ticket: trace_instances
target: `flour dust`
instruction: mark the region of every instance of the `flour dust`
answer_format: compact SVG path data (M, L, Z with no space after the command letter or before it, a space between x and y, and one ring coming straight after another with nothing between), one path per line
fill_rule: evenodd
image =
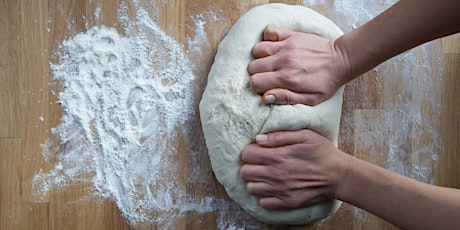
M202 65L193 65L190 60L205 57L210 58L206 29L226 20L210 3L209 11L188 17L194 22L194 36L188 37L186 49L157 26L158 7L154 1L143 5L133 0L132 4L120 3L117 16L125 34L120 34L113 28L101 26L91 27L86 23L86 32L76 34L74 22L65 16L61 6L57 6L67 24L69 31L73 36L63 41L57 54L58 61L50 64L53 76L51 84L64 111L61 124L52 129L52 137L42 145L44 158L54 165L53 170L35 175L33 183L37 196L41 197L52 191L63 189L78 183L87 183L92 194L114 200L125 218L133 225L148 222L167 229L189 212L215 215L218 229L260 229L263 225L249 217L234 203L215 195L220 186L214 183L202 135L191 135L192 130L200 129L196 111L199 96L203 90L195 83L200 81L195 73L206 70ZM355 136L362 139L359 148L375 157L384 157L385 167L429 183L434 183L440 139L437 130L439 120L434 119L427 121L426 113L438 118L439 96L429 96L440 91L442 71L440 59L428 59L438 52L430 43L417 49L407 52L376 68L376 95L383 98L395 93L390 88L396 88L400 93L390 102L382 100L378 115L361 108L357 108L350 102L344 101L344 109L361 109L355 118L351 115L343 114L342 133L348 134L349 124L355 124L359 129ZM338 1L304 0L307 6L325 5L326 15L338 24L345 31L358 27L395 2L390 0L373 3L362 0L342 0ZM198 198L189 192L190 186L199 186L204 195ZM343 134L340 141L346 145L352 145L354 138ZM98 5L91 20L98 20L102 14L102 6ZM398 78L389 78L385 76L397 68L402 71ZM372 151L377 142L389 151L385 153ZM372 124L361 122L358 118L373 116L375 120ZM414 164L419 159L433 159L429 162ZM184 172L184 166L191 165L185 169L186 175L179 174L179 168ZM187 152L187 156L179 156L179 147L182 152ZM373 89L357 89L362 93Z
M188 186L197 184L203 187L218 187L213 180L213 174L206 154L203 136L192 136L190 131L200 129L197 113L197 95L203 91L196 85L197 78L193 73L194 66L184 51L184 47L160 29L155 20L157 14L155 2L149 4L149 12L135 0L130 7L125 3L120 4L118 10L119 21L124 28L124 35L118 33L116 29L103 26L87 27L87 31L76 34L60 44L56 63L50 63L52 74L51 87L64 111L60 125L52 129L52 136L42 146L44 159L55 165L49 173L42 171L33 178L33 188L39 198L50 192L64 189L77 183L86 183L94 195L114 200L125 218L132 224L153 223L166 229L171 228L177 219L184 218L187 212L210 213L215 215L219 229L237 229L243 220L248 227L254 222L235 204L212 194L197 198L188 191ZM196 47L208 43L203 27L204 23L214 23L210 13L194 17L198 33L193 38L189 38L189 48L194 55L200 51ZM98 4L94 17L97 21L101 14L101 8ZM128 15L133 6L136 15ZM179 156L179 147L181 153L186 152L188 156ZM68 28L73 28L72 22L68 19Z

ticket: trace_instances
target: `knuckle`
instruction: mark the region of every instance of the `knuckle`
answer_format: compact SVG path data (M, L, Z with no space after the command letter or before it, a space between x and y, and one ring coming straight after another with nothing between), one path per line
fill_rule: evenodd
M286 182L289 178L289 175L286 170L282 170L278 169L272 171L270 176L273 181L282 186L280 186L280 189L288 189ZM282 162L282 159L281 160Z
M285 92L285 94L284 92L282 96L283 100L283 103L288 105L293 104L293 100L291 94L289 92Z
M274 33L275 30L276 32L276 26L272 24L268 24L265 29L264 32L264 34L273 33Z
M282 105L287 104L286 101L286 97L288 93L288 90L283 89L279 88L281 89L275 89L271 92L269 92L275 96L275 100L274 104Z
M260 89L259 80L258 82L259 77L258 74L255 74L250 77L250 86L255 92L260 93Z
M263 56L269 56L274 54L273 52L273 48L271 44L266 42L264 43L260 43L260 55Z
M272 166L279 165L283 163L283 159L279 152L278 151L268 150L266 152L266 162L267 164L271 164ZM275 175L277 175L277 173L272 174Z
M288 39L284 40L284 47L285 49L294 50L298 47L298 41L295 39Z
M246 185L246 190L249 194L253 194L254 192L254 186L252 186L252 183L248 182Z
M253 53L257 53L260 49L261 43L259 42L255 44L252 49Z
M241 153L241 160L244 160L242 161L247 162L248 158L248 153L249 155L248 151L248 147L247 147L243 149Z
M264 50L264 46L263 43L258 43L254 45L252 51L254 57L256 57L256 58L261 56L261 52L262 54Z
M254 178L258 176L253 172L255 171L249 170L242 170L244 171L240 171L240 175L241 179L242 179L247 183L254 182Z
M288 53L285 53L279 57L279 60L283 66L292 66L292 64L296 63L297 59L297 55L291 52L286 52Z
M301 83L301 82L297 74L297 71L292 71L292 70L290 71L283 71L279 74L281 74L280 81L281 85L282 85L288 89L294 89L298 87Z
M277 144L282 143L285 137L285 133L283 132L273 132L275 133L271 133L269 137L272 140L269 140L275 144Z
M272 42L260 42L256 44L255 44L252 51L255 58L260 58L272 55L274 54L274 49L273 44L270 43Z
M292 104L293 100L291 93L291 91L283 89L279 89L281 90L277 90L273 93L275 96L276 100L275 104L283 105Z
M244 165L240 168L239 173L240 177L244 179L247 179L247 167Z
M254 74L255 69L254 65L255 65L254 61L252 61L248 64L247 69L249 73L250 74Z

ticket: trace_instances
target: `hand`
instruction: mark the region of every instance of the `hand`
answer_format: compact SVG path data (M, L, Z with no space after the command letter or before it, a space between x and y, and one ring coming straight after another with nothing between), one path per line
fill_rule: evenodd
M256 59L251 62L248 66L248 70L251 75L251 86L255 92L262 94L266 104L304 104L312 106L318 104L332 96L340 86L346 83L346 75L351 72L351 68L347 60L340 49L334 45L334 41L312 34L297 32L281 27L268 25L264 32L263 41L256 44L253 48L253 54Z
M319 134L307 129L297 131L284 131L271 133L264 135L258 135L256 139L257 143L248 145L242 152L242 160L247 163L241 167L240 172L241 177L247 182L246 188L248 193L260 197L260 203L261 207L269 209L281 209L302 207L323 201L335 198L335 191L341 176L346 174L348 163L346 157L347 155L335 148L329 140Z

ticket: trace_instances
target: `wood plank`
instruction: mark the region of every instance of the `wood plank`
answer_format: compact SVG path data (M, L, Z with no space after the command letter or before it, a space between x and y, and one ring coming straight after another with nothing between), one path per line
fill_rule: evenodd
M44 203L36 203L24 201L21 196L23 189L21 182L21 169L23 166L24 159L21 150L22 140L19 138L0 138L0 175L2 175L0 178L0 225L1 229L27 229L33 226L37 229L49 229L49 221L48 204Z
M458 33L457 33L441 39L442 45L442 52L445 54L459 54L460 52L460 34Z
M460 158L459 154L460 144L460 108L458 105L458 100L460 97L460 52L454 54L448 53L443 55L443 65L444 69L443 80L442 105L441 131L442 141L442 147L440 157L440 163L438 171L439 184L443 186L447 186L456 188L460 188Z
M98 24L117 28L119 33L124 33L118 18L118 8L121 1L24 1L0 0L0 16L2 23L0 30L0 172L0 229L161 229L167 226L179 229L218 229L220 218L230 218L228 213L188 211L173 223L129 225L113 201L91 196L90 184L79 183L51 193L43 199L38 199L31 185L32 177L41 170L48 171L53 167L53 162L46 162L41 154L41 145L51 136L50 129L59 125L62 111L50 89L49 83L51 76L48 63L58 61L52 54L64 39ZM391 62L385 63L347 85L344 97L342 125L340 133L340 149L383 167L404 171L410 176L440 185L460 188L460 174L458 150L460 146L460 112L457 103L460 91L460 67L459 35L456 34L411 52L413 63L421 63L420 67L407 67L412 63L402 57ZM193 61L197 85L203 90L218 45L225 33L241 15L254 6L271 2L282 2L292 4L304 4L299 0L216 0L212 1L158 0L154 2L144 1L139 2L166 33L185 46L188 57ZM177 148L180 153L175 160L182 170L175 183L193 198L214 197L223 201L230 201L224 190L213 177L209 161L205 153L198 156L191 156L186 153L191 148L200 149L204 146L188 146L187 139L178 132ZM249 219L243 212L233 224L239 226L246 223L261 229L396 229L392 225L375 216L345 203L337 214L323 221L307 226L298 227L262 225ZM333 1L315 4L315 10L336 18L344 17L332 11ZM198 116L191 119L190 128L198 143L202 145L200 121ZM195 167L202 167L203 177L212 181L197 181L187 177ZM197 27L198 19L206 23L201 31ZM408 130L398 142L401 127ZM196 104L200 99L200 93L194 96ZM430 150L437 154L431 160ZM413 165L425 167L422 171ZM417 76L428 76L423 80ZM388 119L396 119L392 124ZM390 144L398 144L396 149Z
M19 86L20 82L17 77L19 73L19 65L17 58L11 58L16 56L16 50L19 45L17 40L21 27L19 26L20 22L20 18L17 12L19 12L18 5L4 1L0 1L1 13L0 15L2 23L2 31L0 34L0 41L2 41L2 45L0 47L0 98L1 102L0 107L0 137L18 137L19 133L20 127L18 126L20 122L19 115L21 111L19 106L20 102L19 93L20 91ZM3 45L7 43L9 45Z

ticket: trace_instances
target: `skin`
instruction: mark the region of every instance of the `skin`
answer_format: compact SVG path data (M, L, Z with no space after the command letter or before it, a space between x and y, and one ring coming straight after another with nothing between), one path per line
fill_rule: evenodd
M260 197L260 206L270 209L282 209L302 207L330 199L338 199L364 209L404 229L460 229L460 190L426 184L403 176L349 155L334 147L329 140L313 131L305 129L297 131L284 131L258 135L255 143L248 145L242 152L241 157L245 163L240 170L241 177L246 180L248 193ZM251 74L251 86L258 93L262 94L266 104L294 104L299 103L315 105L331 97L339 87L382 62L402 52L428 41L460 31L460 1L456 0L401 0L381 14L361 27L331 41L314 35L296 32L276 26L268 26L264 33L264 40L254 46L253 53L256 59L249 64L248 70Z
M264 30L264 40L253 47L253 54L256 59L248 65L248 70L251 75L251 85L254 91L264 95L264 100L269 95L275 96L275 101L265 101L271 104L294 104L299 103L311 105L315 105L329 98L342 85L362 74L388 59L409 49L431 40L455 33L460 31L460 15L458 11L460 4L459 0L423 0L401 0L372 20L360 27L332 41L315 35L302 33L271 25Z

